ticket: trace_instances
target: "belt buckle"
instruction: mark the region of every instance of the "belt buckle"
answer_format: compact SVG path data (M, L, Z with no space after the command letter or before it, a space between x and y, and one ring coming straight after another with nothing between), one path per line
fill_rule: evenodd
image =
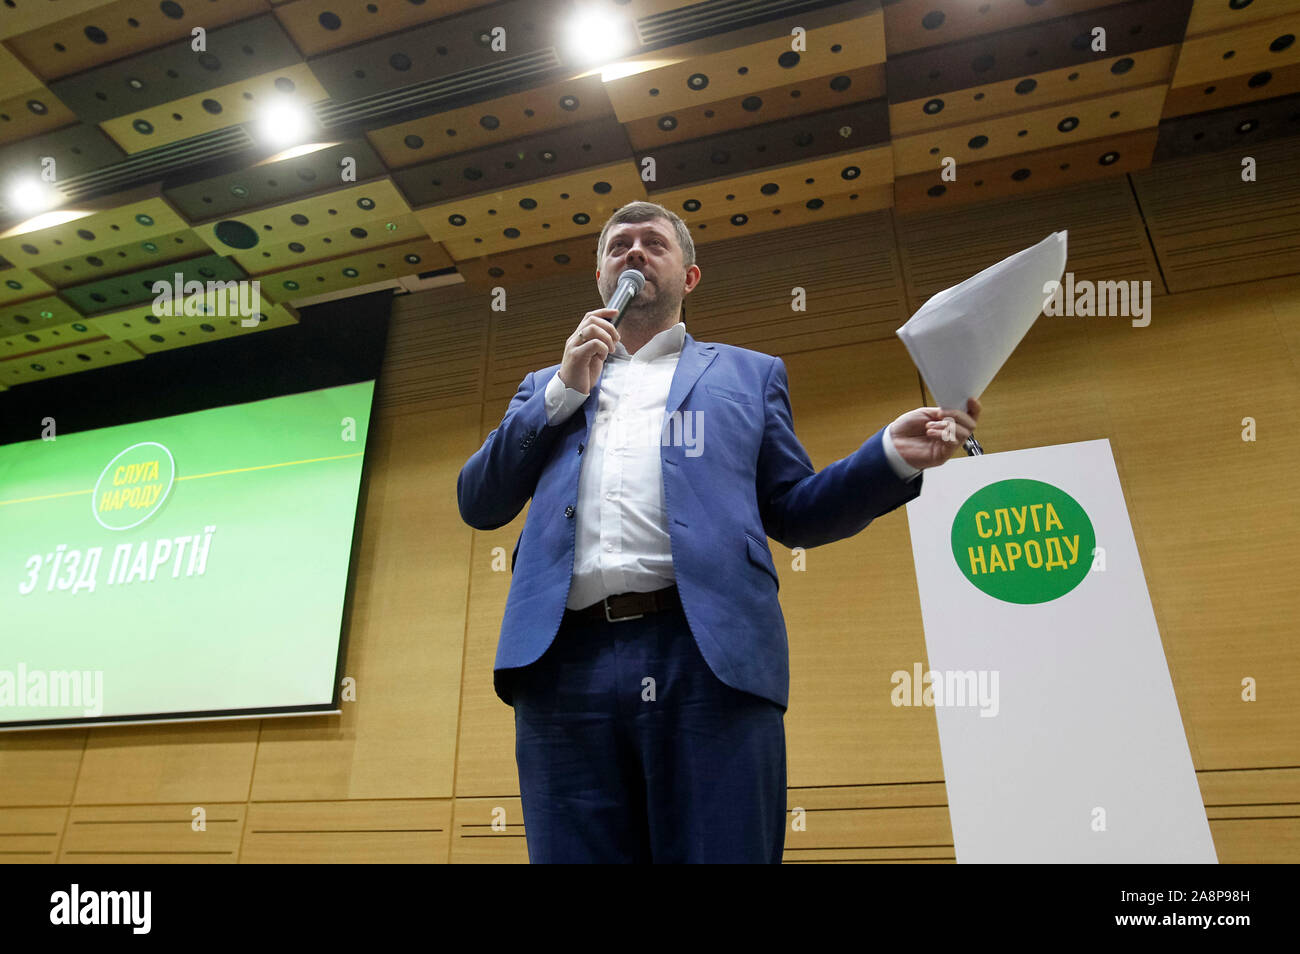
M607 595L603 601L606 620L610 623L642 618L645 614L638 614L625 616L621 616L616 618L610 615L610 609L609 598Z

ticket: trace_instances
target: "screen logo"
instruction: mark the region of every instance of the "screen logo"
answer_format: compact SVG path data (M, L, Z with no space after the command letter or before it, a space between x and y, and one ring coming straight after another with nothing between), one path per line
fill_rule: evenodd
M175 464L171 453L164 445L154 442L141 442L128 447L113 458L103 470L96 484L92 498L92 511L98 523L106 529L120 531L139 526L159 510L167 498L175 480Z

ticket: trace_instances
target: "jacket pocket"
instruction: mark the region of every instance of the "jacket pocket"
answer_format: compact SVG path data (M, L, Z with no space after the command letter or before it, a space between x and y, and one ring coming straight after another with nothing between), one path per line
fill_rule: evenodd
M752 405L751 397L741 392L713 385L706 385L707 391L712 394L742 405Z
M779 589L779 579L769 550L765 543L760 541L746 531L747 553L750 561L766 572L773 580Z

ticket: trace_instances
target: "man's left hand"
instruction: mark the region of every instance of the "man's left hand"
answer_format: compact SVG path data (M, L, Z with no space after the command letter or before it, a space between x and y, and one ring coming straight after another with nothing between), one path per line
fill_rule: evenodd
M922 470L941 465L959 448L974 430L982 408L978 399L970 398L965 411L933 407L917 408L897 418L891 425L890 434L895 448L907 463Z

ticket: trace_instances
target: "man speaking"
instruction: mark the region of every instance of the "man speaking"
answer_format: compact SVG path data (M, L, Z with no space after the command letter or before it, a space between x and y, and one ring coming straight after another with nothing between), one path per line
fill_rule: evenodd
M923 469L943 463L974 429L981 405L972 398L967 409L917 408L874 434L855 452L817 473L794 433L785 366L779 358L728 345L696 342L681 321L683 300L702 280L689 230L674 212L642 200L615 211L597 240L597 288L608 305L625 270L639 270L645 282L620 315L616 307L589 311L564 343L561 363L526 375L499 425L461 470L457 485L460 514L469 525L486 531L508 524L533 499L516 549L495 666L495 691L515 710L516 758L531 862L781 862L786 812L785 710L788 702L788 645L768 536L789 547L813 547L857 534L875 518L920 495Z

